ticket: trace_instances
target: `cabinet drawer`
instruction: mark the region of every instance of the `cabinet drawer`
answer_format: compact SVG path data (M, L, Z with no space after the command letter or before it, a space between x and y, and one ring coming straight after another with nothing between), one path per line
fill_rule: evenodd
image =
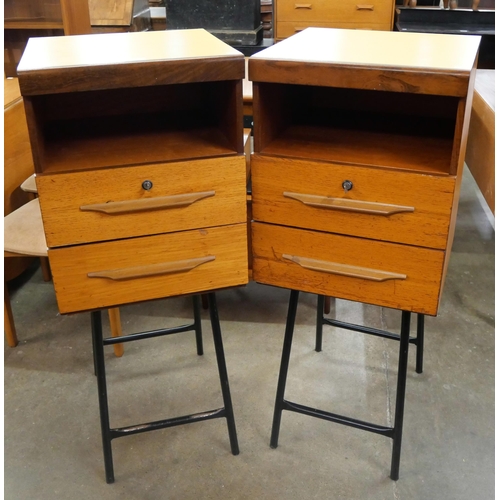
M193 293L246 284L248 279L246 224L228 226L137 238L54 249L49 250L49 257L59 310L62 314L101 308L177 295Z
M336 22L348 24L363 23L369 23L373 24L382 23L389 23L392 15L392 10L394 7L394 3L386 0L380 0L358 1L354 0L337 1L325 0L287 1L281 0L277 2L277 9L276 13L278 22L292 21L307 22Z
M298 21L276 21L276 28L277 38L281 40L289 37L309 27L326 28L358 29L373 30L386 31L390 30L390 20L386 22L361 22L357 20L352 22L331 21L327 22L315 21L304 22Z
M253 279L261 283L377 305L433 315L437 313L445 252L403 245L297 229L252 222Z
M439 249L446 248L456 178L449 176L436 176L378 168L362 167L312 161L254 155L252 159L252 176L253 216L255 220L291 226L408 244ZM353 184L350 190L344 192L343 185L346 180Z
M120 168L113 168L36 176L48 248L61 246L139 236L244 222L246 218L246 168L244 156L227 157ZM149 190L143 188L143 181L150 181L153 185Z

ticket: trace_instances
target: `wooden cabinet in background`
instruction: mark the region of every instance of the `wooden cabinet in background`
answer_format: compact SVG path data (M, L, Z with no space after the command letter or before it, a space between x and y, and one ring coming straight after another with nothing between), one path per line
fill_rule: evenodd
M254 281L286 288L431 315L437 314L453 240L472 99L479 37L315 28L310 28L249 58L249 78L253 83L254 147L252 170L253 221L252 225L253 275Z
M241 285L248 282L246 205L246 164L243 146L242 82L245 66L243 55L202 29L32 39L29 43L19 67L19 80L25 103L37 177L37 183L57 301L61 313L107 308L116 305Z
M53 36L83 34L90 33L90 24L88 0L5 0L4 5L4 72L6 77L15 77L17 67L29 37Z
M394 5L394 0L372 0L365 2L360 2L356 0L312 0L303 2L299 0L275 0L275 37L279 40L286 38L308 27L344 28L353 29L384 30L390 31L393 27Z

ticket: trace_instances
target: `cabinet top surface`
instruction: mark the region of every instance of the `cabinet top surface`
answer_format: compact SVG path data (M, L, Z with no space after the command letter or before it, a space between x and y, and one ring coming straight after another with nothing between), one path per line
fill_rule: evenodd
M308 28L250 57L256 61L287 61L336 65L376 67L388 67L402 69L426 69L434 71L471 71L478 51L480 36L412 33L324 28Z
M202 59L233 57L244 57L241 53L203 29L178 30L125 33L99 34L69 36L30 38L18 68L19 73L32 71L93 66L104 66L165 61L173 61L189 59Z

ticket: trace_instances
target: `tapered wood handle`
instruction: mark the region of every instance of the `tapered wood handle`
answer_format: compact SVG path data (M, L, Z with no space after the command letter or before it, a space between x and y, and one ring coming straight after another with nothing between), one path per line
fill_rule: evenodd
M169 274L189 271L205 263L215 260L215 256L209 254L209 256L177 261L141 266L92 272L86 274L90 278L103 278L117 281L141 278L159 275Z
M398 279L403 280L408 277L404 274L391 272L380 270L349 265L333 262L319 260L286 254L282 254L283 259L289 260L297 264L306 269L332 274L345 276L380 282L390 280L394 280Z
M92 211L104 213L109 215L116 214L130 213L154 210L160 209L177 208L188 206L198 201L215 195L215 191L210 191L183 194L160 197L121 201L104 203L79 206L81 211Z
M295 4L295 9L312 9L312 4Z
M339 210L374 215L382 215L387 216L403 212L414 212L414 207L389 204L356 200L340 198L336 198L314 195L289 192L283 192L283 196L294 199L303 203L308 206L319 208Z
M358 4L357 6L356 4L356 9L359 10L368 10L373 11L374 9L374 5L366 4Z

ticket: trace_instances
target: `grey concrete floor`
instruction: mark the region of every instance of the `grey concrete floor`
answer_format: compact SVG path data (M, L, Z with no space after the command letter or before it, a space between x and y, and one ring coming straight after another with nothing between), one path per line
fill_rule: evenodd
M410 348L400 479L396 483L389 478L392 441L386 437L288 412L283 413L279 445L275 451L268 446L289 293L285 290L252 283L246 287L222 292L217 295L240 448L239 456L231 455L225 420L219 419L122 438L113 441L115 484L105 484L95 377L93 373L89 314L59 316L52 284L43 282L39 268L11 286L13 311L21 344L4 350L4 466L5 498L13 500L96 499L396 499L485 500L494 498L494 231L469 172L465 173L454 245L439 316L426 319L424 374L415 374L415 347ZM308 405L389 426L393 424L398 342L331 328L325 330L323 352L314 352L315 296L301 293L286 398ZM106 352L111 425L117 427L222 407L208 313L203 311L205 355L196 356L194 334L190 333L126 344L124 357L115 359L111 347ZM191 299L177 298L121 308L124 333L189 322L191 315ZM400 315L397 311L337 300L331 309L337 318L398 332Z

